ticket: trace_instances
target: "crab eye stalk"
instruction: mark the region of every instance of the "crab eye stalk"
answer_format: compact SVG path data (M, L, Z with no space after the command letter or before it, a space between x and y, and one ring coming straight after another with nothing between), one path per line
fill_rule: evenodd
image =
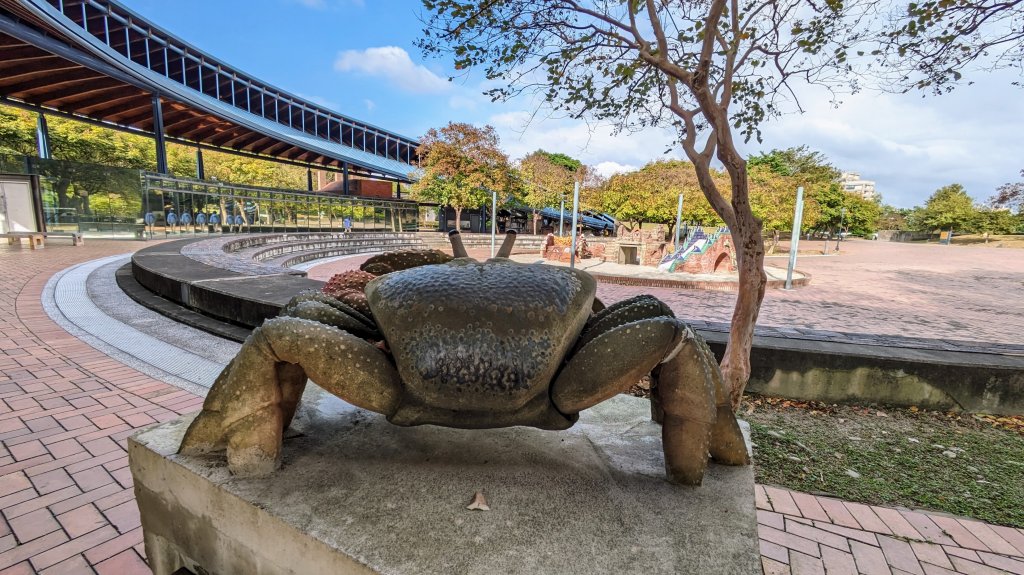
M452 250L454 258L467 258L469 257L461 239L461 233L457 230L453 230L448 233L450 242L452 246Z
M513 230L508 230L505 237L495 257L502 258L506 258L510 257L517 235L517 232Z

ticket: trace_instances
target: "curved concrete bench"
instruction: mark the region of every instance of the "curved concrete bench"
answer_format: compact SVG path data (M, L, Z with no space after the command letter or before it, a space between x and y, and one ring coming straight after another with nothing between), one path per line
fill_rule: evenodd
M262 261L279 254L297 254L290 259L298 259L304 252L308 260L324 256L324 245L338 244L345 255L380 251L402 247L421 247L415 234L305 234L265 234L231 238L191 239L167 242L140 250L132 256L132 275L137 283L154 294L189 309L224 322L251 328L261 325L264 320L276 316L284 305L301 290L321 288L325 283L306 278L304 273ZM187 249L197 243L204 243L199 249Z

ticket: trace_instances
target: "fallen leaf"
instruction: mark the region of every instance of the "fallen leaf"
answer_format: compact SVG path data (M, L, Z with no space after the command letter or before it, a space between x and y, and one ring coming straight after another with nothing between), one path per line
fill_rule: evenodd
M489 507L482 491L477 491L474 495L472 502L467 506L467 510L471 510L490 511L490 507Z

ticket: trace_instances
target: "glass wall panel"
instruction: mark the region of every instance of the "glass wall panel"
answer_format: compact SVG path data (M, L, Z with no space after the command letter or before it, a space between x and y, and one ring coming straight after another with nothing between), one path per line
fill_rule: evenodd
M53 232L79 232L92 237L167 237L219 233L322 231L341 232L347 218L353 231L407 231L419 229L437 229L436 208L421 208L413 201L377 200L346 196L331 196L166 176L134 170L18 156L0 155L0 172L38 175L43 214L47 230Z
M142 192L141 172L134 170L35 158L28 158L24 164L27 172L39 175L43 207L44 218L48 231L61 232L81 232L93 237L143 237L147 207L147 199Z

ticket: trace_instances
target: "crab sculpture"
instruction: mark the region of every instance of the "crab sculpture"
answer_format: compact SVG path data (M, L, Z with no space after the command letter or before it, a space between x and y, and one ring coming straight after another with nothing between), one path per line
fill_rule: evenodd
M712 354L701 338L653 296L640 296L605 307L595 297L596 281L586 272L554 266L516 263L508 259L516 236L510 231L496 257L482 262L469 258L457 232L450 234L454 259L438 251L398 252L375 257L362 266L367 273L332 283L336 297L308 292L294 298L277 316L255 330L213 385L200 412L185 434L179 453L200 454L225 449L229 471L246 477L269 474L280 465L283 432L293 418L307 379L355 406L385 415L391 423L402 426L429 424L460 428L490 428L522 425L551 430L569 429L577 420L579 412L625 391L647 374L652 376L652 417L661 424L666 470L670 481L699 486L709 458L728 465L749 464L747 450Z

